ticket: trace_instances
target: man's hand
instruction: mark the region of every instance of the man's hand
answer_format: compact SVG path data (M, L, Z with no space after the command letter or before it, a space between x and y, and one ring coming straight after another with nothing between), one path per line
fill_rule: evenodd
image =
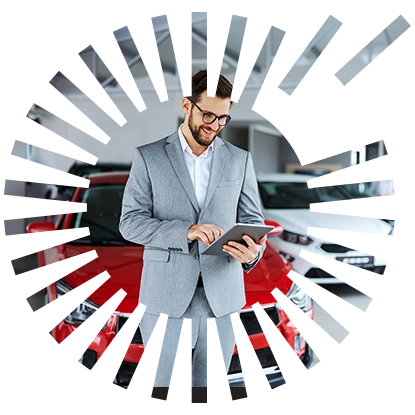
M248 263L252 261L256 258L262 247L265 243L267 239L267 234L263 237L256 243L247 235L243 235L243 239L247 242L248 246L242 244L234 241L229 241L228 244L223 245L223 250L242 263Z
M192 241L196 239L203 242L207 246L209 245L222 235L224 234L223 229L211 224L193 224L189 229L187 238Z

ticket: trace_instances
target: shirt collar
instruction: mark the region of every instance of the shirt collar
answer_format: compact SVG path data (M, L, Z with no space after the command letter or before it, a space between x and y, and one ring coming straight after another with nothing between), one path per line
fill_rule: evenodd
M183 152L185 152L188 148L188 150L192 155L193 153L188 144L183 134L181 128L182 130L183 123L179 126L178 131L178 133L181 145ZM213 152L215 139L201 155L203 157L208 155L209 151L212 152Z

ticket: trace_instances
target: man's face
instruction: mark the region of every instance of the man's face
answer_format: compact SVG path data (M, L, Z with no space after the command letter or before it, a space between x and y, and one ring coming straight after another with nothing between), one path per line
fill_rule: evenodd
M208 146L212 143L223 127L218 125L218 118L211 124L207 124L203 122L203 114L198 108L191 103L189 103L190 107L190 112L188 118L188 127L193 137L198 144L202 146ZM229 114L230 102L230 98L224 99L216 97L207 97L207 91L204 91L197 104L203 112L210 112L218 116Z

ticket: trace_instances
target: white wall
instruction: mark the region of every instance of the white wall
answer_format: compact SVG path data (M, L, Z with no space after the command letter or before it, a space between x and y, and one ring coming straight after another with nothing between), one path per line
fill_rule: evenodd
M253 141L251 149L254 167L257 174L274 173L280 171L279 163L280 143L281 137L277 135L268 133L264 131L256 129L252 131L253 137Z

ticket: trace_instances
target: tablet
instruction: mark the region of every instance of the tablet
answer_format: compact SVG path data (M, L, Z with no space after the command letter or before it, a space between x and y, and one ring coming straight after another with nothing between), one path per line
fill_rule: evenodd
M275 228L273 226L269 226L253 224L249 224L237 223L232 228L217 239L204 250L201 254L204 255L223 255L228 256L230 255L222 250L222 246L230 241L240 242L246 245L246 243L242 237L245 234L249 236L256 242L269 232Z

